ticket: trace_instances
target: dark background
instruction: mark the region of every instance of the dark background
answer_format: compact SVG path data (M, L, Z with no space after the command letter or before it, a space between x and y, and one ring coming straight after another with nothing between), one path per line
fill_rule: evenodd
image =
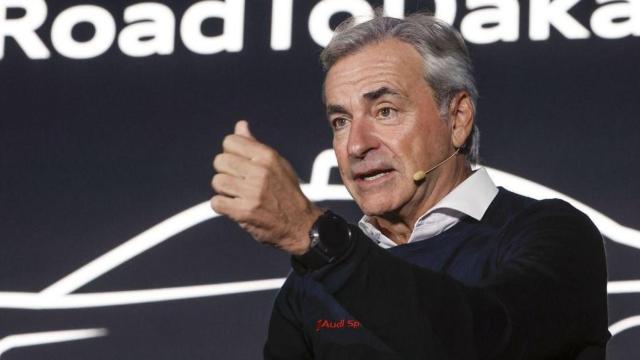
M37 292L150 227L210 197L211 160L238 118L248 119L256 137L274 147L291 161L303 182L308 183L314 158L331 144L331 135L323 114L320 85L323 77L318 58L321 47L310 38L307 24L310 11L318 1L294 1L292 48L278 52L270 49L271 1L246 1L243 51L200 56L188 50L179 38L179 23L183 13L195 1L167 2L176 16L176 49L170 55L135 58L123 54L115 43L104 55L84 60L67 59L51 46L50 29L54 17L65 9L83 1L48 1L48 18L37 32L51 52L50 59L30 60L12 38L7 39L0 65L0 301L4 292ZM640 230L640 202L637 193L639 138L640 43L637 37L568 39L553 29L548 41L531 41L528 36L528 1L521 1L519 41L470 46L481 96L477 121L481 130L481 163L526 178L579 200L625 226ZM108 337L18 348L0 355L1 359L258 359L275 290L242 294L87 309L43 310L0 308L0 341L14 334L85 328L108 328ZM285 277L289 269L288 256L258 244L227 219L216 218L184 231L82 287L76 293L147 289ZM636 280L640 269L638 249L605 238L611 281ZM640 330L637 326L614 336L609 345L609 360L634 358ZM610 294L610 324L640 313L640 294ZM91 1L109 11L116 20L119 32L123 27L122 11L134 1ZM587 28L590 15L599 5L593 1L581 1L570 12ZM324 203L355 222L360 215L356 206L349 200ZM204 34L220 34L222 21L213 19L203 24ZM73 30L77 39L91 39L93 29L85 23ZM434 3L405 1L406 13ZM455 26L468 11L459 0ZM338 13L330 20L334 26L348 14ZM21 17L19 9L7 15Z

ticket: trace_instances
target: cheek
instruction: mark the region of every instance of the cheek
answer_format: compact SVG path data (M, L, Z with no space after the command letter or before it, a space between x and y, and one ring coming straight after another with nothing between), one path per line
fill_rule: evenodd
M348 156L346 150L343 145L339 144L341 143L335 139L333 141L333 149L337 160L339 172L344 183L348 182L349 174L349 165Z
M426 150L424 145L425 141L421 136L421 133L413 127L402 127L400 128L396 128L386 136L386 146L392 154L394 163L394 166L399 172L404 173L413 169L420 158Z
M447 123L438 118L427 124L420 124L420 126L415 126L413 130L404 139L403 143L399 145L403 147L405 154L409 156L408 163L413 164L419 167L423 167L439 159L441 155L447 152L450 137L447 131Z

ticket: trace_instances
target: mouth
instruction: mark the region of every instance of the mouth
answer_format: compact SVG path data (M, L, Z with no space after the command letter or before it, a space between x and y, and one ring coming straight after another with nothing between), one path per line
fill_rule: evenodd
M355 174L354 179L358 182L364 182L366 183L373 182L382 178L389 174L394 170L390 169L373 169L367 171Z

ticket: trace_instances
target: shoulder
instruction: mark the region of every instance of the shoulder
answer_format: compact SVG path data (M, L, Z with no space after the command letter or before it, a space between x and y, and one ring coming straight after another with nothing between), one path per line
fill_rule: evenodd
M519 212L515 214L509 223L510 227L514 229L518 228L541 227L548 229L579 231L584 234L591 233L600 235L595 225L588 216L564 200L558 199L546 199L534 201Z
M550 199L538 200L514 193L503 188L499 188L499 193L489 207L483 221L491 223L498 228L514 228L530 226L537 224L552 226L556 225L559 226L571 224L578 225L591 229L596 229L594 225L587 215L583 213L564 200L558 199Z
M522 197L519 206L513 208L511 213L506 216L499 231L499 235L502 250L512 254L514 251L518 253L524 250L535 250L535 252L544 253L546 257L563 257L567 259L576 256L586 256L593 259L602 257L603 251L603 241L600 232L588 216L564 200L556 199L550 199L538 200Z

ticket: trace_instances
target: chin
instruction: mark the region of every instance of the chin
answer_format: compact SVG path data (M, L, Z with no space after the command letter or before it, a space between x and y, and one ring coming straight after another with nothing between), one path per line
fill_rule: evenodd
M413 196L413 192L403 184L395 181L394 183L374 191L352 193L354 199L363 213L369 216L381 216L387 214L397 213Z
M384 199L373 199L369 198L365 200L365 199L356 200L356 202L363 213L368 216L380 216L394 212L398 209L390 203L388 196Z

